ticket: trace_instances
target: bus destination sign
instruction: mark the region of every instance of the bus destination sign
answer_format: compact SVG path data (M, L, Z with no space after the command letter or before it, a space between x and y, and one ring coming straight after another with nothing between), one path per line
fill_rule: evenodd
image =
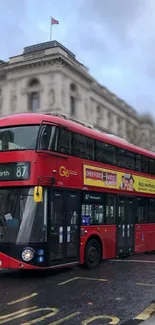
M11 181L24 180L28 180L30 177L30 163L28 162L15 162L11 163L6 163L0 164L0 181Z

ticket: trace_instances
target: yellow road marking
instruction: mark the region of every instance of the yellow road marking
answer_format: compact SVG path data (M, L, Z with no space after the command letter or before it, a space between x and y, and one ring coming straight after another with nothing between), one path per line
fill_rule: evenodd
M101 282L108 282L108 279L95 278L83 277L79 277L79 279L84 280L98 281Z
M108 282L108 279L95 278L83 277L75 277L73 278L68 280L60 283L58 284L59 286L64 285L73 281L78 280L88 280L95 281L104 282Z
M50 325L58 325L64 322L65 321L66 321L75 317L81 313L79 312L75 312L77 313L74 313L63 318L55 321L49 324Z
M38 293L34 293L28 296L23 297L17 300L12 301L6 304L8 305L9 305L9 306L23 301L29 299L33 298L34 296L38 295Z
M36 309L32 312L34 313L42 311L49 311L51 312L47 314L38 318L36 318L27 322L20 324L23 325L29 325L36 324L48 318L52 317L58 313L59 311L58 309L54 308L39 308L37 309Z
M6 322L22 317L20 316L25 316L29 314L34 312L35 308L37 308L37 306L35 306L33 307L28 308L21 310L20 310L16 312L8 314L1 316L0 317L0 324L6 323Z
M155 287L155 284L143 283L136 283L137 286L142 286Z
M0 316L0 324L8 323L9 322L15 320L19 318L22 318L28 315L37 313L38 312L50 312L46 314L45 315L34 319L20 324L23 325L30 325L37 324L43 321L48 318L50 318L58 314L59 310L56 308L39 308L36 306L28 308L27 308L20 310L16 311L16 312ZM75 317L80 314L80 312L76 312L74 313L69 315L65 317L55 321L48 325L57 325L62 323L65 321Z
M94 320L101 319L107 319L111 321L107 324L111 325L115 325L119 323L120 319L116 317L107 315L103 315L101 316L94 316L90 318L88 318L88 319L81 322L81 325L86 325L94 321Z
M153 312L155 312L155 303L153 303L141 313L134 318L134 319L139 320L146 320L152 316Z
M58 284L59 285L64 285L73 281L79 279L78 277L74 277L74 278L67 280Z

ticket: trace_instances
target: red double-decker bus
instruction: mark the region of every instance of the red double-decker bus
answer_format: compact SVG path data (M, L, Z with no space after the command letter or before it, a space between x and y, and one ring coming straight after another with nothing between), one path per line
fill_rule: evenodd
M108 259L130 254L155 250L155 153L142 149L111 135L105 134L91 128L75 122L64 116L36 114L19 114L0 119L0 268L40 269L51 268L80 264L84 264L90 268L97 267L102 259Z

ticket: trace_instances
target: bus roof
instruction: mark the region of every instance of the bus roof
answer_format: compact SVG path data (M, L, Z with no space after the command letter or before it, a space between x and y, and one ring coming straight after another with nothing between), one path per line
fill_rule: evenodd
M68 129L73 131L95 139L98 140L102 141L115 146L135 152L138 154L144 155L153 158L155 158L155 152L147 150L129 143L124 139L116 136L112 134L108 134L100 131L94 128L93 126L89 125L86 126L83 122L76 121L68 117L65 117L65 115L54 114L30 113L20 113L22 114L17 114L11 115L1 118L0 119L0 128L21 125L34 125L39 124L43 121L49 122L50 123L54 123L67 127Z

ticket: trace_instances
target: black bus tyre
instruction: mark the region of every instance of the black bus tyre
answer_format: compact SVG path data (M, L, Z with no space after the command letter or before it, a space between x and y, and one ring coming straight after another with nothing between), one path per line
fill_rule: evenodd
M100 263L101 261L101 247L100 242L96 239L90 239L87 243L85 249L85 261L84 263L87 268L90 269L96 268Z

